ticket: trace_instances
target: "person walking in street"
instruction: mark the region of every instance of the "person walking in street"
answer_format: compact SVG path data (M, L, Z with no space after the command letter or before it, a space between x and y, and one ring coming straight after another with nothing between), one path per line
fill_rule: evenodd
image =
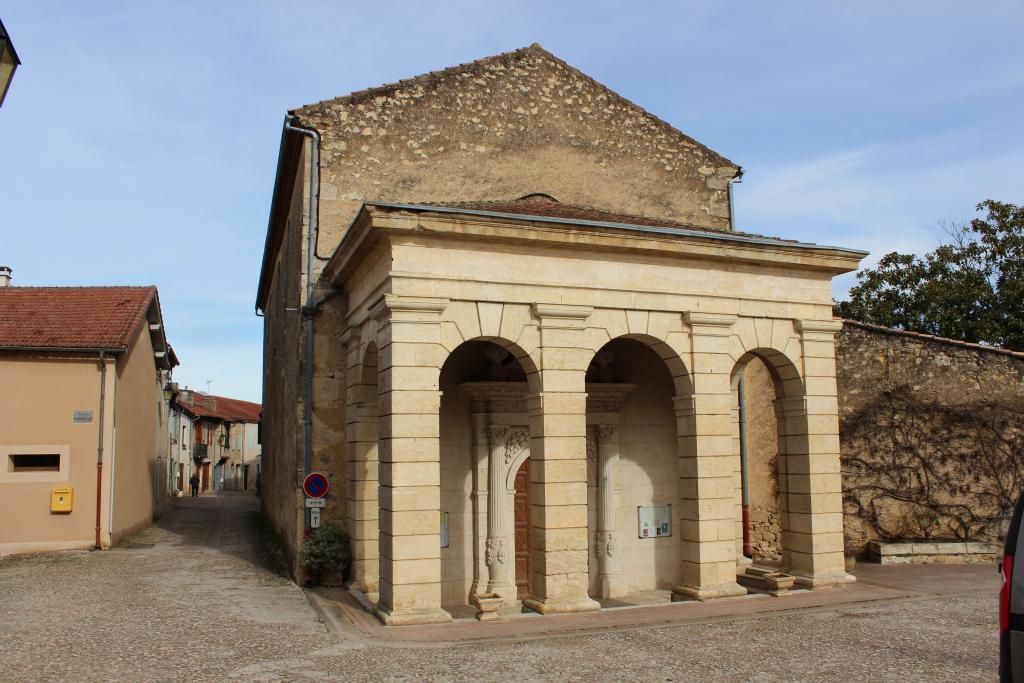
M199 479L198 474L194 473L189 479L191 494L192 497L197 497L199 490Z

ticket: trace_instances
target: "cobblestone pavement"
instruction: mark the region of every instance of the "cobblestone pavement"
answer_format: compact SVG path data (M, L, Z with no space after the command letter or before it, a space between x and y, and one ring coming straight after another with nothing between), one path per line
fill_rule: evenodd
M69 552L7 558L0 562L0 681L379 680L614 680L903 681L996 680L996 573L991 567L865 568L860 583L887 597L853 604L833 604L765 613L744 612L742 604L731 616L643 628L625 628L580 635L536 635L529 638L455 643L382 643L369 639L354 627L327 631L301 590L280 573L280 554L260 518L256 499L239 494L184 499L162 521L108 552Z

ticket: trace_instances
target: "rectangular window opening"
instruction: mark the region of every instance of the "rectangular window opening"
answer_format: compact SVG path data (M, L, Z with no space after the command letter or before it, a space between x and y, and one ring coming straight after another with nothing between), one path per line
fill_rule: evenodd
M8 471L15 472L60 472L60 454L9 454L10 465Z

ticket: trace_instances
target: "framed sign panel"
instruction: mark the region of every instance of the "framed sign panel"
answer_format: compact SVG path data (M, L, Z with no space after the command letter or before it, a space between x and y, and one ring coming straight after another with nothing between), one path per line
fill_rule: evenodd
M638 537L642 539L649 538L667 537L672 535L672 508L670 504L654 506L638 506Z

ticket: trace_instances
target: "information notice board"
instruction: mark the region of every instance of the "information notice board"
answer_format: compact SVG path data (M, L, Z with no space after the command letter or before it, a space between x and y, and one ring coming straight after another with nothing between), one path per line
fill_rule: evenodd
M670 504L654 506L638 506L638 538L646 538L668 537L672 535L672 508Z

